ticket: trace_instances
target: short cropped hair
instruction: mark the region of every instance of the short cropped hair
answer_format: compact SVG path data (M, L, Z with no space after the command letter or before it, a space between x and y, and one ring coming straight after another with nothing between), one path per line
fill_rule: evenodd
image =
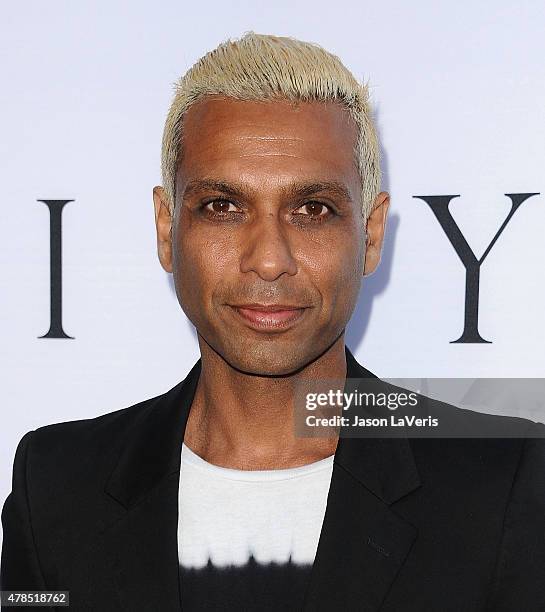
M260 101L282 99L297 101L336 101L348 110L357 127L358 135L354 153L362 184L361 205L362 217L366 220L380 188L381 177L379 145L370 107L367 84L359 83L338 57L316 44L298 40L294 38L260 34L250 31L239 39L229 39L199 59L174 85L174 95L165 124L162 141L161 165L163 184L168 200L169 210L173 215L176 198L176 174L183 147L183 117L191 105L208 95L229 97L235 99Z

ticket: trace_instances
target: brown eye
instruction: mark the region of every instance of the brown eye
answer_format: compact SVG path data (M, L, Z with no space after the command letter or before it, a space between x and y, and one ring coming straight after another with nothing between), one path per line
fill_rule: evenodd
M236 212L239 210L231 201L218 199L207 203L205 206L205 209L211 212L221 214L232 212ZM231 210L230 207L234 207Z
M321 217L326 215L330 211L329 207L324 204L320 202L308 202L296 210L301 210L306 211L301 213L296 212L295 214L301 214L313 217Z

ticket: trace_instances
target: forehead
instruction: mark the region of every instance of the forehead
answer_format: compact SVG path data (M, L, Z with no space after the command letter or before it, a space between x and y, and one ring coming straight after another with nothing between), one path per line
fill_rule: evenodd
M294 102L282 100L260 102L218 97L207 97L192 105L185 114L183 122L183 149L178 171L179 182L185 183L199 175L221 174L223 178L239 178L278 181L283 176L304 176L312 180L323 179L351 181L358 179L354 149L357 137L357 128L347 109L335 102Z

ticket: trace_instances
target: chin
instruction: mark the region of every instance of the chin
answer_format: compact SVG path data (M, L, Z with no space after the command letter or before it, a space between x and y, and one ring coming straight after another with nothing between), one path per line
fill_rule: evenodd
M292 374L312 361L313 355L306 355L303 347L299 345L297 349L287 346L281 342L275 343L270 342L262 344L254 344L250 347L238 347L223 355L224 359L233 367L245 373L263 376L280 376Z

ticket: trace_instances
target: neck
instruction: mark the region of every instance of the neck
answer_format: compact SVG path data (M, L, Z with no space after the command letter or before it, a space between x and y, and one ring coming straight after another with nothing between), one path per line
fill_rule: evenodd
M332 455L336 450L338 437L296 437L294 430L294 387L298 380L346 379L346 359L343 333L322 355L292 375L276 377L266 377L244 373L232 367L205 342L199 337L201 352L201 372L185 430L184 443L199 456L212 464L236 469L253 470L282 469L304 465Z

